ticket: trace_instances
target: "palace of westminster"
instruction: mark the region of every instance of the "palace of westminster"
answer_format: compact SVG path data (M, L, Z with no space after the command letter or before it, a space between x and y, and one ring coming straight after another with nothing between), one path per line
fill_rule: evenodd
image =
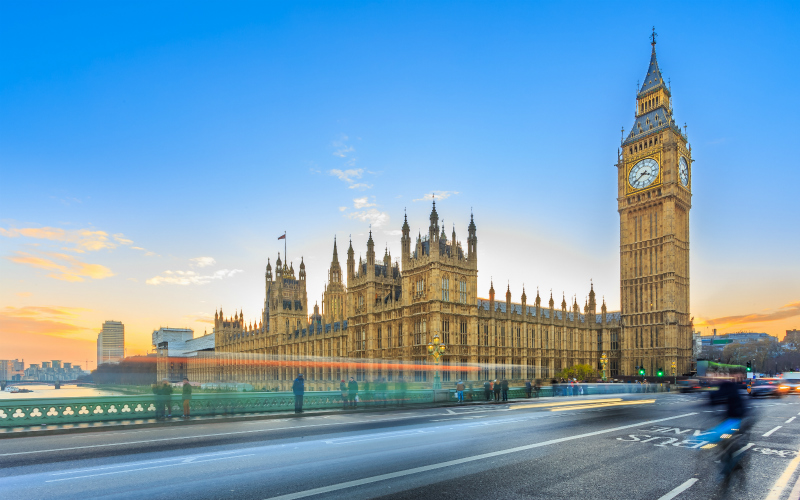
M346 269L341 268L335 239L322 304L310 310L306 289L307 273L302 259L297 273L278 256L274 268L267 262L262 316L258 322L247 324L240 313L226 318L220 310L215 313L213 347L187 359L187 374L197 382L244 382L259 387L287 389L298 372L304 373L310 389L336 389L341 378L401 377L422 382L430 375L420 365L430 364L427 347L435 332L447 347L442 359L444 381L501 379L551 379L562 369L581 363L600 369L600 356L606 354L609 377L634 375L641 366L649 376L661 369L669 375L674 361L679 375L692 370L692 326L689 308L689 211L691 207L691 147L673 118L670 88L664 81L657 65L654 36L649 69L636 98L635 123L617 152L618 210L620 217L620 279L621 311L608 312L604 301L599 306L591 284L585 305L537 295L529 300L523 287L520 302L513 302L510 289L497 298L492 284L487 299L478 297L478 229L471 215L465 246L441 227L434 200L427 234L412 238L407 218L402 227L400 263L393 264L388 250L379 258L370 231L365 260L355 260L352 240L347 250Z

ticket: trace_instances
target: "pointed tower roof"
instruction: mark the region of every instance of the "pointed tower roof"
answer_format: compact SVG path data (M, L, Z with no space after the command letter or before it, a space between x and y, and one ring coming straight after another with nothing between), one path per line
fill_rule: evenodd
M337 246L336 237L335 235L334 240L333 255L333 259L334 261L338 261L338 253Z
M304 261L302 256L301 255L301 259L300 268L301 270L306 268L305 267Z
M476 226L474 222L474 218L472 213L471 211L470 219L470 223L468 227L469 233L474 233L476 230Z
M410 231L410 229L409 225L407 221L407 212L406 214L404 209L404 223L402 227L402 230L405 232Z
M658 88L663 88L668 90L663 80L660 70L658 66L655 47L657 35L654 30L651 37L652 52L647 74L639 92L638 96L648 93Z

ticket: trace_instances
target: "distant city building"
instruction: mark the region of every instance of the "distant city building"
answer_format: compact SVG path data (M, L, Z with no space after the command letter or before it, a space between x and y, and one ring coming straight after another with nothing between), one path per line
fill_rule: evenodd
M64 381L72 381L82 376L87 374L80 365L76 365L66 362L62 364L60 360L53 360L49 362L42 362L41 365L37 364L30 364L28 368L24 370L24 374L21 380L28 381L41 381L45 382Z
M199 352L206 351L214 352L215 340L215 334L213 333L194 338L194 333L192 329L162 328L152 333L152 342L157 354L157 379L161 380L166 378L172 382L177 382L187 377L191 380L198 380L199 374L193 373L189 366L199 368L199 363L190 363L191 360L197 358Z
M794 329L792 330L786 330L786 334L783 341L786 343L791 343L795 345L800 344L800 330Z
M708 336L703 336L701 341L703 346L714 346L723 347L728 344L734 343L743 344L754 342L762 341L766 340L776 342L778 341L777 337L765 333L749 332L739 332L737 333L733 333Z
M24 361L15 360L0 360L0 381L20 381L24 374Z
M97 343L97 366L107 363L117 363L124 358L124 326L121 322L115 321L107 321L103 324L102 331L98 334Z

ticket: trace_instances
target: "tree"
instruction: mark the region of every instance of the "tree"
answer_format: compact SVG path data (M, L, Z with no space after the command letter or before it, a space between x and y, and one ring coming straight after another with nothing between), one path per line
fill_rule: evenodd
M597 378L597 371L589 365L585 364L578 364L560 371L556 376L560 378L583 380L589 380Z

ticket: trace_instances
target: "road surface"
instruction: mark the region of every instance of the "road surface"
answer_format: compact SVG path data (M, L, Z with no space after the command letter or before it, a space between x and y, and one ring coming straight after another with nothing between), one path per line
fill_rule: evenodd
M375 412L207 424L17 438L0 440L0 497L18 500L50 498L237 499L352 498L423 499L498 499L521 498L574 499L690 499L727 498L784 500L800 498L800 396L763 400L746 399L759 416L748 443L741 442L746 469L723 496L720 492L712 452L703 448L703 432L720 421L722 413L707 405L703 394L627 394L582 398L560 398L481 406Z

